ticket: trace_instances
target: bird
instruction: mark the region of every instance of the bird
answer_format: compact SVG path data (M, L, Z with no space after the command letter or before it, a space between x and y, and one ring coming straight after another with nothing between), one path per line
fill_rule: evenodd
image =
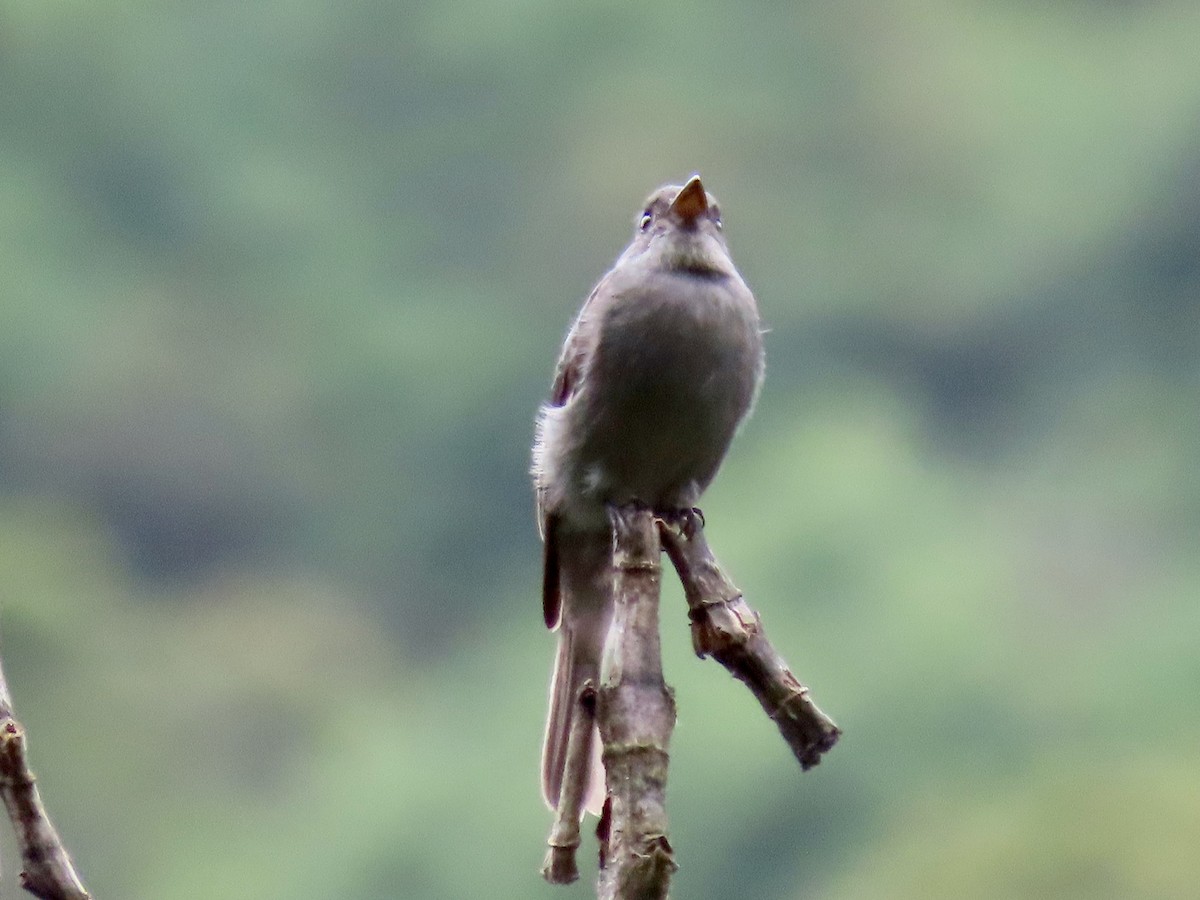
M543 543L543 613L546 626L558 633L542 759L542 792L547 805L556 810L563 787L568 738L584 683L598 683L601 656L613 609L609 508L636 502L666 516L692 510L718 471L733 437L755 404L764 374L763 332L755 297L731 260L718 203L695 173L682 185L666 185L651 193L637 217L631 242L591 292L566 336L548 398L537 413L532 468L539 528ZM605 795L595 726L587 737L591 768L585 808L597 814Z

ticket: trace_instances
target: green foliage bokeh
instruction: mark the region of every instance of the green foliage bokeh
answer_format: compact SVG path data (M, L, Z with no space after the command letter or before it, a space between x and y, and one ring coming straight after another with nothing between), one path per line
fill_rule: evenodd
M818 769L803 776L749 696L717 667L691 657L678 590L664 597L665 663L680 704L670 796L680 898L1189 898L1200 881L1200 785L1194 691L1200 680L1200 477L1200 8L1185 2L730 4L352 3L6 3L0 14L0 602L4 661L45 795L87 882L101 899L587 897L590 884L554 891L536 876L549 819L538 798L537 761L552 640L539 625L539 552L526 473L533 416L574 309L625 242L638 202L656 185L699 170L722 201L732 247L769 324L767 388L705 504L712 544L846 738ZM2 892L17 891L11 841L4 835Z

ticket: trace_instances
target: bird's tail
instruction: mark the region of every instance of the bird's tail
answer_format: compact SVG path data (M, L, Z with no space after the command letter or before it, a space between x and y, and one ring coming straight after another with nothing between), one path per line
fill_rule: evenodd
M559 537L552 528L546 535L547 542L556 541L556 547L548 547L547 564L556 566L556 572L547 574L547 581L562 593L559 604L561 612L556 618L559 631L557 652L549 693L549 709L542 758L542 784L544 800L556 810L564 785L570 735L575 717L586 714L581 701L581 690L589 680L598 687L600 662L610 616L611 596L611 545L608 536L586 537L573 535L559 546ZM594 725L579 733L584 745L573 750L587 761L588 770L583 808L599 815L605 792L599 735Z

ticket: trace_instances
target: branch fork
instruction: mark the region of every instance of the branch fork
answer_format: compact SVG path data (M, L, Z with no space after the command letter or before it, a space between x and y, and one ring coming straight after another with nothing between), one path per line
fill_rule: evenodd
M551 882L564 883L578 878L576 860L587 758L584 731L595 723L600 732L608 796L596 831L600 844L599 898L605 900L665 900L676 864L668 835L665 801L670 739L675 722L675 701L662 673L658 609L661 580L661 552L665 550L681 580L688 603L693 647L699 657L711 656L749 687L805 771L819 763L821 756L836 744L841 730L815 703L767 638L760 617L720 567L703 536L703 518L697 509L661 517L642 505L609 508L613 539L613 615L603 654L599 685L585 684L578 700L585 714L574 718L567 753L567 767L543 875Z

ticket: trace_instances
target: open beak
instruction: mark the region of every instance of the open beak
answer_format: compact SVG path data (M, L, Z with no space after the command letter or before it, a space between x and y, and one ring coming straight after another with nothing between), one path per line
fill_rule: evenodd
M686 227L692 225L698 217L707 212L708 208L707 194L698 174L692 176L679 192L671 203L670 212L679 218Z

